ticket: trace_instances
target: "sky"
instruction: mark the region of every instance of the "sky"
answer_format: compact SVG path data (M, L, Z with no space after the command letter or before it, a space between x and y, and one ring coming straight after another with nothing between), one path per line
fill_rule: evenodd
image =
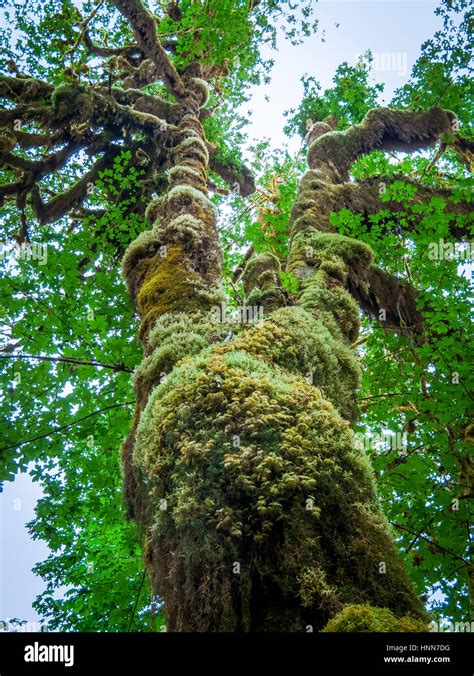
M251 124L247 131L257 138L270 137L276 147L289 141L282 130L287 121L283 114L285 110L298 107L303 95L302 75L309 74L316 78L324 88L330 87L338 65L345 61L354 66L359 55L370 49L374 56L373 81L385 83L385 90L381 103L389 103L394 91L406 81L416 60L419 56L421 46L441 25L441 21L433 13L438 3L430 0L412 0L408 1L390 0L319 0L317 11L319 22L319 32L299 46L294 47L288 42L280 41L279 51L276 55L268 50L268 56L275 59L275 65L272 71L272 81L269 86L253 89L250 103L243 110L252 110ZM290 148L297 149L300 143L295 137L290 143ZM270 98L269 103L264 99L267 94Z
M389 102L394 90L406 81L419 54L422 43L440 27L440 21L433 13L438 3L431 0L411 0L407 2L396 0L320 0L316 11L320 24L318 34L306 39L303 45L295 47L280 40L278 53L266 54L275 59L271 85L250 91L251 99L241 110L252 112L247 133L254 139L271 138L273 146L278 147L289 141L282 131L286 121L284 111L298 106L303 94L302 75L307 74L314 76L324 88L329 87L338 65L344 61L354 64L359 55L370 49L374 56L374 81L385 83L385 103ZM18 475L14 482L5 484L0 497L0 620L16 617L31 622L40 620L31 605L36 595L42 591L43 582L30 571L35 563L44 559L49 554L45 543L31 540L24 525L34 517L34 507L41 494L38 486L32 483L28 475ZM295 138L288 143L291 150L297 150L301 141ZM392 54L390 60L381 55ZM325 42L321 41L323 30Z

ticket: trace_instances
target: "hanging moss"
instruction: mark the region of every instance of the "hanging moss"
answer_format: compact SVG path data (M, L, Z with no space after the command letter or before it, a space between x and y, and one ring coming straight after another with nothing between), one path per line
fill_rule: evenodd
M376 608L369 605L348 605L338 615L330 620L322 631L325 632L429 632L429 625L417 618L409 616L397 617L387 608Z

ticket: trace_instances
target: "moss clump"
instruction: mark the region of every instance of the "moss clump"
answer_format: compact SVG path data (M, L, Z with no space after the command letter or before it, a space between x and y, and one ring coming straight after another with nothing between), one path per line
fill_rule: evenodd
M160 246L160 242L152 230L145 230L134 240L131 243L125 252L122 261L122 275L126 281L129 292L133 297L135 288L135 282L137 277L139 262L144 259L155 255L157 250Z
M176 182L189 177L196 178L200 178L201 176L200 172L190 167L178 165L171 168L169 172L169 179Z
M338 287L327 288L319 284L317 280L304 282L302 291L299 300L300 305L305 309L314 313L325 325L335 338L340 333L350 344L356 341L360 328L359 309L357 303L345 289Z
M173 312L164 314L157 319L147 337L146 348L147 355L134 374L134 382L137 393L150 392L153 386L157 385L164 374L168 375L179 362L186 357L196 355L213 343L220 343L228 334L230 329L228 325L222 323L218 324L214 323L209 313L201 312Z
M51 103L52 109L57 119L74 118L78 118L84 120L89 118L94 113L94 105L91 97L83 86L78 84L62 83L53 91L51 98Z
M307 382L321 389L326 397L339 411L344 418L352 420L356 417L356 392L359 385L360 371L358 361L353 351L341 340L337 329L335 338L321 320L315 318L312 313L301 307L287 307L271 312L260 327L244 327L240 334L231 341L217 348L215 352L224 353L234 350L244 351L269 363L277 365L286 371L303 376Z
M187 155L191 153L195 155L200 159L202 159L203 164L207 166L209 159L209 152L204 142L197 133L184 139L178 144L174 150L175 154L181 155L185 154ZM180 165L180 162L176 163Z
M207 225L199 220L188 214L183 214L168 222L164 228L160 221L154 229L155 234L162 237L166 233L167 239L175 242L195 244L199 242Z
M338 327L345 339L353 343L356 339L359 329L359 307L345 287L350 283L356 286L363 284L364 273L372 260L372 252L368 246L354 239L334 233L322 233L311 228L305 231L298 232L293 236L287 270L301 280L299 302L305 309L312 311L321 319L332 332Z
M297 274L299 266L309 266L317 270L324 263L329 260L333 263L340 261L339 267L346 266L343 281L349 276L354 277L371 265L374 257L369 246L362 242L336 233L322 233L313 228L295 235L292 241L289 266L289 270ZM335 276L341 280L340 272Z
M189 185L177 185L168 192L167 197L167 202L171 210L179 215L179 209L182 208L190 210L197 204L210 218L214 219L216 216L216 209L214 205L203 193Z
M285 304L286 298L281 286L280 278L281 268L280 262L276 256L269 252L265 252L254 257L249 260L245 267L242 277L243 286L248 305L255 306L260 306L270 309L278 307Z
M207 190L207 186L204 173L197 168L184 165L177 165L171 169L168 176L171 189L178 184L186 184L196 188L199 192L204 192Z
M294 375L241 349L222 354L219 347L209 347L196 356L184 358L167 379L153 390L138 425L132 460L152 513L148 518L150 570L155 591L164 597L168 624L171 630L203 631L248 630L303 631L307 623L321 629L335 612L361 599L391 608L394 613L422 615L421 605L412 591L376 501L370 466L362 452L354 448L352 430L321 392L299 375ZM387 574L379 575L379 561L386 561ZM241 566L239 575L234 570L235 561Z
M329 621L322 631L325 632L426 632L430 630L426 622L410 616L397 617L387 608L379 608L368 605L348 605L341 612Z
M154 320L164 313L175 311L195 310L196 307L209 308L220 301L220 292L208 289L200 276L190 268L188 258L184 255L182 245L167 246L165 257L159 256L149 260L149 265L137 295L136 302L138 312L142 320L141 335L145 335L150 328Z
M158 219L162 209L162 200L152 200L148 205L145 211L145 217L148 222L153 225Z

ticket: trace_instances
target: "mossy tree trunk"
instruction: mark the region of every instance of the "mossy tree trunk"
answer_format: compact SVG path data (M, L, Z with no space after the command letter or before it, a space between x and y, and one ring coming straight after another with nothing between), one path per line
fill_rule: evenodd
M355 419L359 368L352 346L359 332L359 308L354 298L357 291L369 297L372 253L365 244L332 232L328 218L333 190L345 181L351 161L376 147L413 149L432 142L452 125L449 114L436 110L423 116L374 110L362 125L345 134L323 131L309 146L310 171L304 176L292 215L290 252L286 269L300 280L300 292L290 301L279 285L280 261L268 254L250 259L243 276L247 305L263 307L265 321L236 325L216 320L216 309L224 298L220 289L220 254L213 207L206 194L208 155L198 112L206 97L198 66L184 80L186 94L169 179L169 187L161 202L150 207L154 226L131 245L124 258L123 270L141 320L140 336L144 346L144 360L136 375L137 408L132 433L123 448L126 495L131 516L142 526L146 539L146 559L155 594L164 599L167 626L170 631L317 631L347 606L361 604L390 609L395 617L420 628L425 612L409 581L377 501L371 470L364 453L355 446L351 425Z

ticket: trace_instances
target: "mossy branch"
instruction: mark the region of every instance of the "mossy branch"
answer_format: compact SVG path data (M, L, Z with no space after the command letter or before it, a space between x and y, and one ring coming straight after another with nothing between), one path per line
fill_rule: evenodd
M350 166L359 158L375 150L388 151L398 151L408 153L433 146L443 134L452 133L456 126L456 116L451 112L436 107L426 111L406 111L387 108L378 108L369 111L361 124L355 125L343 132L331 131L322 135L311 144L308 151L308 163L311 169L317 170L323 178L334 183L348 182Z
M156 25L152 15L143 5L139 0L113 0L113 4L129 21L138 44L145 55L155 63L162 77L164 83L168 91L179 99L185 98L186 93L186 89L178 72L166 53L156 33Z
M219 175L223 180L234 188L237 193L238 186L238 194L243 197L247 197L255 192L256 186L254 178L250 170L244 165L237 166L230 162L225 162L218 159L211 150L209 162L209 169Z

